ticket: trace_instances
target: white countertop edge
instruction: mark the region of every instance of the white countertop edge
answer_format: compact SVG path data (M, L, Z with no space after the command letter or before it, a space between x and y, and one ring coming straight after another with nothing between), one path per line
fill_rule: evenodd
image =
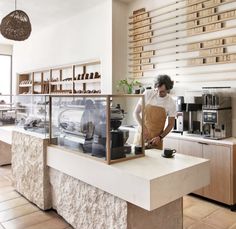
M0 129L0 141L4 142L11 145L12 143L12 132L15 127L16 126L8 125L10 126L6 125L8 126L1 126Z
M105 191L126 201L150 211L162 206L185 195L186 194L206 185L209 183L209 161L205 159L192 157L184 155L176 155L176 159L172 160L160 157L160 151L156 150L152 150L151 155L154 151L158 153L154 159L148 156L141 158L110 165L69 151L59 147L49 146L47 154L47 165L55 169ZM177 192L170 192L171 198L167 195L162 195L164 188L168 188L168 180L172 178L176 176L174 186ZM193 172L197 170L201 171L202 170L208 178L204 180L200 175L195 176ZM183 185L183 180L187 177L185 184L187 188L178 190L179 185ZM159 166L155 167L155 163L159 162ZM168 167L172 165L169 172ZM198 180L192 181L193 178ZM181 167L182 164L186 165Z

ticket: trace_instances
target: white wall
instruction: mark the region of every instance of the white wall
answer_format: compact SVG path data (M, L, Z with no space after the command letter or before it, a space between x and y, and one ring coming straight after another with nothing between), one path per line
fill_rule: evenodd
M46 28L39 32L32 33L32 36L24 42L17 43L14 47L14 64L13 73L18 73L51 66L62 65L78 62L97 59L101 59L102 88L102 93L111 93L112 87L112 76L111 78L112 70L112 0L105 0L86 11L80 12L75 16L61 23Z
M123 79L127 78L127 65L128 67L127 58L127 51L128 53L127 40L128 36L127 31L127 25L128 21L127 18L128 12L128 8L127 4L118 0L113 0L112 13L112 74L113 88L112 92L115 93L117 92L117 81Z

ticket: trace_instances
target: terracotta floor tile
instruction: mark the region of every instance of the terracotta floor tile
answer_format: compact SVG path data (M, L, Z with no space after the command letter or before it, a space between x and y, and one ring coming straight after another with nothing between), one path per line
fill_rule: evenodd
M5 229L24 229L28 227L32 226L51 219L57 217L56 213L52 211L48 212L38 211L21 217L2 223Z
M208 216L218 209L219 209L219 207L208 203L204 203L200 202L201 203L197 203L189 207L184 209L184 215L194 219L199 220L204 218Z
M6 201L12 199L14 199L20 197L20 193L19 195L16 191L12 191L8 193L4 193L0 194L0 202Z
M219 228L226 229L227 229L233 225L236 224L236 212L232 212L228 209L225 209L221 208L203 220L203 222L207 222L206 223L214 226Z
M217 228L213 226L200 222L198 223L197 223L189 227L188 229L219 229L221 228Z
M190 228L188 227L192 225L197 222L196 221L196 220L184 215L183 218L183 229L185 229Z
M8 180L4 179L3 181L0 181L0 187L11 186L12 186L12 182Z
M1 223L17 218L22 216L27 215L34 212L39 211L39 209L35 206L31 204L28 203L28 204L23 205L15 208L9 209L5 211L1 211L0 214L0 221Z
M62 218L56 217L58 218L51 219L46 221L39 224L34 225L26 228L27 229L65 229L69 227L69 224L65 222Z
M188 195L187 195L183 197L183 207L184 209L193 205L202 201L198 198Z
M5 187L0 187L0 194L13 191L16 189L12 186L3 186Z
M6 201L0 203L0 212L3 211L14 208L20 206L24 205L28 203L29 203L26 199L22 197L19 197L14 199Z
M7 174L11 174L11 165L4 165L6 166L1 166L0 169L0 174L3 175Z
M235 224L233 225L228 229L236 229L236 224Z

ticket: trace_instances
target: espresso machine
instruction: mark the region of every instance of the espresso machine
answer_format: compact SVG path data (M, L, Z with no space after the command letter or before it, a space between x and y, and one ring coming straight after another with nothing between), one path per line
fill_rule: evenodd
M177 114L175 120L175 125L172 132L183 133L183 131L188 131L188 133L193 134L201 134L201 116L202 104L202 100L199 101L198 97L194 98L194 102L192 103L185 103L184 101L184 97L182 96L178 96L176 100L176 106Z
M231 97L227 96L222 96L208 93L203 95L203 102L204 100L203 109L203 134L205 138L215 139L215 140L227 138L232 136L232 116Z

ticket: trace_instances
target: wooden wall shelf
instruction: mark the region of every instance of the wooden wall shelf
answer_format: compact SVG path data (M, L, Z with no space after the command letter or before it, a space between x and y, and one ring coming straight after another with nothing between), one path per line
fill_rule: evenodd
M100 70L100 60L92 60L94 61L89 61L71 64L47 68L41 69L43 70L38 69L34 71L18 74L18 81L17 88L18 94L73 94L79 91L84 91L82 92L90 91L96 93L101 93L100 85L101 81ZM87 77L87 75L90 77L96 77L93 79L77 80L78 77ZM96 87L91 89L92 83L96 83ZM33 84L23 84L29 81Z

